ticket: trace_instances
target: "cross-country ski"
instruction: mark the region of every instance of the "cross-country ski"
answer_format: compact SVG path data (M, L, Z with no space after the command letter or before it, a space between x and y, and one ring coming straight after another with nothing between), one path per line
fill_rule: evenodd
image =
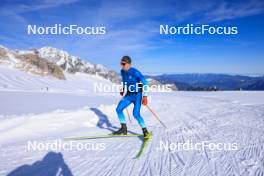
M128 134L124 135L120 134L121 135L106 134L108 135L97 135L83 136L67 137L64 138L65 141L72 140L83 140L94 139L107 138L111 138L126 137L145 137L141 134Z
M143 154L147 148L148 144L152 137L152 132L150 132L149 136L145 137L141 140L143 140L143 142L138 153L137 152L136 158L140 158Z

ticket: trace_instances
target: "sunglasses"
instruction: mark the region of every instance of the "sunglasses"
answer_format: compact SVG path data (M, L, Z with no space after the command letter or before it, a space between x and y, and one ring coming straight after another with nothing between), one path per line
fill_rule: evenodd
M123 62L120 63L121 66L124 66L128 63Z

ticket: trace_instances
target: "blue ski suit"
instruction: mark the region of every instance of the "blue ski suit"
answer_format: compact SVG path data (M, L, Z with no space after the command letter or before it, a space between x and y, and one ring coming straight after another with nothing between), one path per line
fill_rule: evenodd
M126 95L123 98L119 103L116 109L117 114L120 121L120 123L126 123L126 120L124 115L123 110L127 107L132 103L134 104L133 115L138 122L141 127L144 128L146 127L144 120L141 116L140 114L140 110L142 101L142 95L143 93L145 97L146 95L146 91L144 91L148 85L148 83L142 74L136 69L131 67L128 71L121 70L122 82L125 87L126 87L127 91Z

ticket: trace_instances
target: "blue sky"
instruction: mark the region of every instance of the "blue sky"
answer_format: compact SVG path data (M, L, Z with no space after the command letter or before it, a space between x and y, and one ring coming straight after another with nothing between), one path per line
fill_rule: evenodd
M37 48L45 46L50 46L65 50L72 54L80 57L94 63L100 63L111 69L119 70L119 60L122 55L129 55L132 57L134 66L146 73L229 73L254 74L264 74L264 47L263 43L264 39L264 1L260 0L246 0L234 1L220 0L216 1L206 0L195 0L141 1L77 0L59 0L55 1L51 0L19 1L12 0L6 1L0 0L0 45L13 49L22 49ZM165 36L159 34L159 25L164 24L175 26L185 25L189 23L196 24L208 24L214 26L238 26L239 35L175 35ZM107 35L27 35L27 24L35 24L41 26L51 26L57 23L64 25L76 24L80 26L106 26Z

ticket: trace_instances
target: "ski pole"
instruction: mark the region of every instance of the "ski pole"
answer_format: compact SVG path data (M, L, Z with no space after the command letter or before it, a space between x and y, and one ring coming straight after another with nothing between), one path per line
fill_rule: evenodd
M166 128L167 128L165 125L159 118L156 114L157 113L154 113L152 109L147 105L146 106L153 115L160 123L160 125L161 123L163 127Z
M126 108L127 115L129 119L130 123L132 123L128 109Z

